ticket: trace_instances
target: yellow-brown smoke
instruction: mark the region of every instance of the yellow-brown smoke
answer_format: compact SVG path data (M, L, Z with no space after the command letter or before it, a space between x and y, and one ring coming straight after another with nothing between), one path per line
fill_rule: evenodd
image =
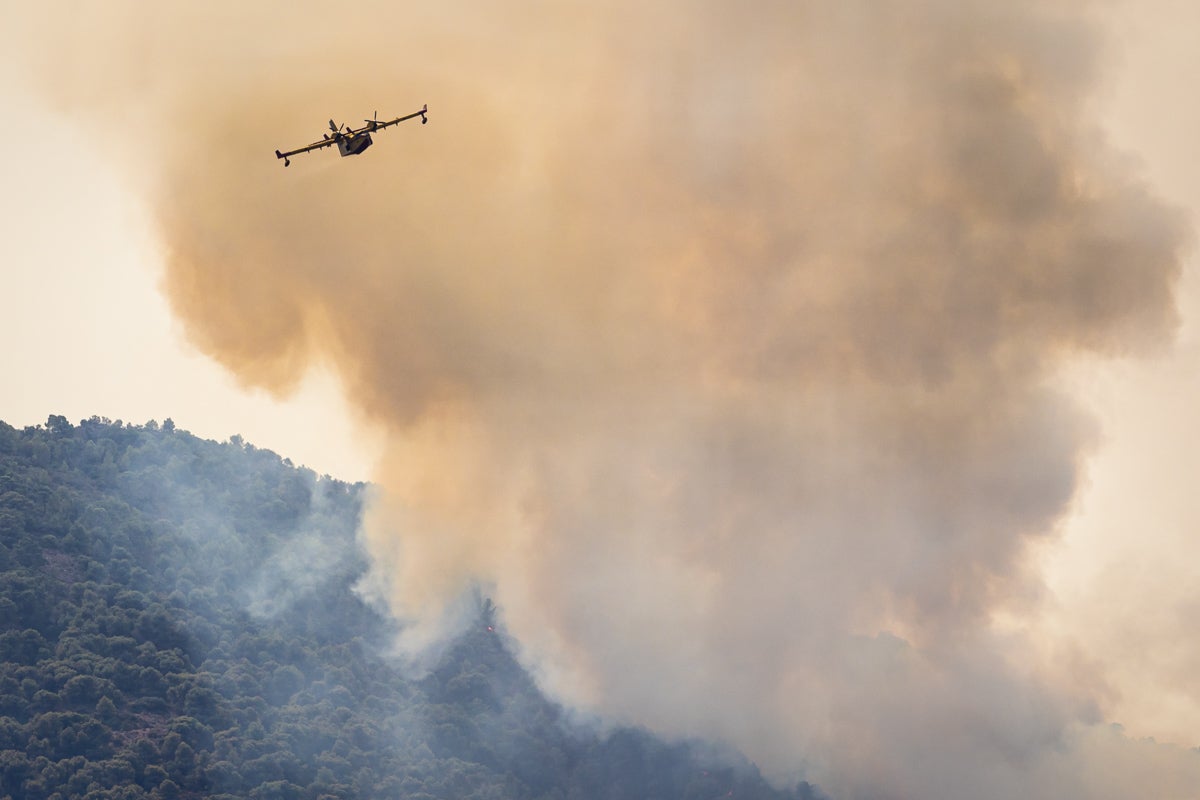
M366 537L390 601L417 644L436 635L447 610L477 583L488 586L547 687L612 719L730 740L777 776L804 774L841 797L1108 797L1153 785L1155 797L1185 796L1200 768L1188 753L1142 752L1099 723L1102 688L1084 663L1027 659L1028 641L991 624L998 614L1033 614L1040 586L1025 559L1030 540L1052 535L1075 490L1093 432L1054 383L1060 365L1080 353L1125 354L1168 339L1185 230L1106 146L1087 116L1101 42L1078 4L944 0L725 3L717 0L494 4L466 1L410 6L364 2L345 12L322 4L219 4L199 10L108 12L75 45L92 58L46 66L57 86L81 87L95 118L137 120L167 257L166 292L193 341L247 383L286 393L314 363L330 366L387 445ZM364 156L341 160L329 151L298 156L286 171L271 152L315 139L325 122L407 113L429 103L430 125L407 123L382 133ZM1117 780L1096 781L1096 762L1129 764Z

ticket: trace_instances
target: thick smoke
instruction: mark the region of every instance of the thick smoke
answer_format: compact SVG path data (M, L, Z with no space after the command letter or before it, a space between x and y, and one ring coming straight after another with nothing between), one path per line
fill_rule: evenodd
M87 71L47 65L57 83L84 88L99 119L137 118L166 251L165 290L194 342L248 383L285 393L314 364L329 365L388 447L377 477L384 492L365 531L381 581L416 646L438 636L450 609L477 584L487 585L547 688L610 719L731 741L776 776L813 779L838 798L1191 796L1200 782L1200 756L1127 738L1104 724L1102 675L1068 647L1035 646L1020 624L1036 615L1042 587L1028 560L1029 543L1053 534L1075 491L1095 432L1055 383L1062 365L1081 354L1124 355L1167 341L1175 323L1172 293L1186 236L1179 220L1145 191L1088 120L1101 40L1082 8L1072 3L905 0L734 3L662 0L657 3L358 5L354 13L257 5L106 18L111 38L85 46ZM431 124L390 128L362 158L309 153L285 171L270 151L311 141L331 114L341 121L406 113L429 103Z

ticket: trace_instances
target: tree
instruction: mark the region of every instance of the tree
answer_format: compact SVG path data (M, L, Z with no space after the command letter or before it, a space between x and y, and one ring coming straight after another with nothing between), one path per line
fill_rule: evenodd
M118 715L116 707L112 699L107 696L102 696L96 705L96 716L103 721L110 724L116 721Z
M73 427L53 415L45 426L16 430L0 422L0 799L214 797L294 798L396 796L428 800L464 797L533 800L673 797L712 800L736 788L740 800L806 800L773 791L752 772L735 783L731 773L703 776L688 746L671 747L640 731L606 736L570 727L507 650L491 601L480 597L476 625L447 649L426 678L415 680L386 655L397 625L355 592L370 565L356 538L365 488L318 476L236 437L225 445L198 439L167 420L160 426L126 426L96 416ZM302 547L323 555L294 567L281 557ZM266 587L270 607L250 602L250 586Z

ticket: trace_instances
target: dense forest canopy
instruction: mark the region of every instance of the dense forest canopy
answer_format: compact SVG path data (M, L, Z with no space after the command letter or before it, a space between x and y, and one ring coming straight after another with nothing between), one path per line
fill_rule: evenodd
M450 646L428 674L413 678L387 654L397 624L355 592L368 567L355 537L367 487L319 476L236 436L224 443L201 440L167 422L137 426L95 417L75 424L53 415L45 425L19 430L0 422L0 799L219 797L292 800L334 798L649 800L653 798L795 800L819 796L805 783L784 792L767 785L753 766L728 753L696 743L664 742L639 729L600 730L575 724L543 696L512 656L489 601L480 601L478 622Z

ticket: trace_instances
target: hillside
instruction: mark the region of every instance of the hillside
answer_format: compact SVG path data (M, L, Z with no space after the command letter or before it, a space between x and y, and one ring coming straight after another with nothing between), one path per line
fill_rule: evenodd
M0 422L0 799L246 797L257 800L339 798L632 800L729 797L769 800L817 796L806 784L784 793L769 787L752 766L694 743L667 743L639 730L597 731L570 725L559 708L547 701L512 657L485 601L477 624L452 645L428 675L410 678L386 655L395 624L354 591L367 566L354 538L367 486L325 478L235 437L225 444L199 439L167 422L135 426L93 417L76 425L52 415L46 425L19 430Z

